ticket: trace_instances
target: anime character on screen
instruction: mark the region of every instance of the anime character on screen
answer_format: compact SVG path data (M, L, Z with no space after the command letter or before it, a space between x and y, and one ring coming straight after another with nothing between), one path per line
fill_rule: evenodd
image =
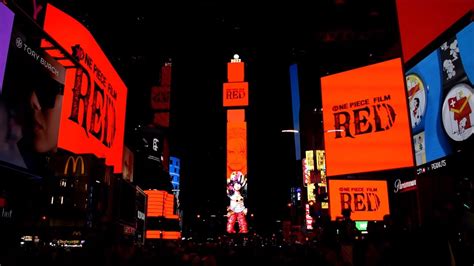
M239 171L235 172L234 170L231 174L227 187L227 193L230 200L230 204L227 209L229 210L227 215L228 219L227 224L227 233L236 233L235 228L235 223L237 220L239 227L239 233L248 233L248 227L246 219L247 209L244 204L244 196L243 194L246 188L246 177Z

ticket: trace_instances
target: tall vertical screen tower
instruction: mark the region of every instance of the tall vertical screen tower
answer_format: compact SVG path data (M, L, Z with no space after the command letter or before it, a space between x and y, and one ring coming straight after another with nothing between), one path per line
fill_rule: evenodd
M239 227L239 233L248 233L248 228L246 220L247 209L244 204L244 199L246 195L247 185L247 125L245 119L245 107L248 106L248 83L244 81L244 63L240 60L238 55L234 55L234 58L227 65L227 76L228 82L223 84L223 105L227 112L227 155L226 159L227 194L230 199L230 203L228 207L228 212L227 233L236 233L235 226L237 220Z

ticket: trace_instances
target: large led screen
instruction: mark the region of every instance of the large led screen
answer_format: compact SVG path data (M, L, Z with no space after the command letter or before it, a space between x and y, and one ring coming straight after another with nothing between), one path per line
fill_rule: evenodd
M325 142L327 175L332 176L381 170L393 169L413 166L412 146L402 65L400 59L391 60L328 76L321 78L324 130L324 138Z
M243 109L236 110L228 110L227 135L227 144L226 163L227 167L226 176L228 182L230 177L233 172L242 172L245 176L247 173L247 125L245 121L245 113Z
M437 40L435 48L428 52L427 55L406 71L406 79L411 120L416 166L421 165L447 156L458 150L472 149L474 115L472 111L474 107L473 87L474 75L474 23L468 22L459 30L454 30L452 34Z
M9 9L2 3L0 3L0 23L3 27L0 27L0 93L1 95L3 84L3 80L7 56L12 29L14 16L14 13Z
M346 209L351 209L351 219L357 221L378 221L383 220L384 216L390 214L388 191L387 186L387 182L383 180L329 180L329 208L331 220L337 220L338 218L342 218L342 211Z
M1 5L3 14L0 18L2 25L2 43L0 43L2 54L9 50L6 59L4 76L0 98L0 161L4 165L27 169L31 173L42 175L47 168L48 158L57 151L57 147L59 127L59 119L62 109L62 102L64 90L65 72L64 66L46 52L41 46L42 41L51 41L44 33L41 28L21 13L15 15L11 32L8 28L13 17L11 12L5 10L5 6ZM49 48L57 48L51 42ZM63 60L71 63L70 59Z
M409 60L427 45L435 39L444 31L470 10L474 8L474 1L470 0L396 0L397 10L400 33L404 59L405 63Z
M122 172L122 158L127 88L89 31L76 20L52 5L48 5L44 25L44 30L80 62L89 75L84 74L82 69L75 68L67 71L66 76L63 104L63 110L60 121L61 123L58 143L58 147L77 153L93 153L100 157L105 157L107 165L114 165L114 173Z

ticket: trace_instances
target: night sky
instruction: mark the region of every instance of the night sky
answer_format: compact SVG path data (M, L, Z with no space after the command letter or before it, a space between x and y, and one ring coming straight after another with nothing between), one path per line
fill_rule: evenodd
M246 64L246 79L249 83L250 105L247 109L248 135L248 164L249 192L247 203L257 222L255 226L260 232L288 214L289 186L299 185L301 173L300 163L295 161L292 135L281 133L282 129L292 128L291 100L289 78L289 64L299 62L302 111L310 114L316 108L320 108L319 81L320 76L337 72L395 57L400 53L393 0L354 1L346 0L326 0L303 4L295 1L258 6L245 2L203 1L173 1L165 2L133 1L125 5L107 0L99 6L96 1L51 1L58 7L70 14L88 27L128 87L127 132L140 124L148 124L150 87L159 81L160 67L165 60L172 58L172 103L170 136L171 155L181 158L181 201L190 221L197 213L223 215L228 201L225 193L226 115L222 105L222 83L226 81L226 64L236 52ZM307 129L314 131L322 126L317 116L308 115L303 120ZM303 142L312 147L321 146L320 141L307 141L307 136L302 136Z

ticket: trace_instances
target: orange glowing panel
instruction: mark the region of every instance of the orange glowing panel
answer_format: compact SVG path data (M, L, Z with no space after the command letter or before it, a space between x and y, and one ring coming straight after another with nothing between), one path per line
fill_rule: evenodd
M238 106L248 106L248 83L246 82L237 82L235 83L224 83L223 86L223 106L225 107Z
M145 190L144 193L148 196L147 211L147 217L161 217L163 216L168 219L179 219L178 215L174 214L174 194L167 193L166 191L154 190Z
M153 230L147 230L146 233L146 239L178 239L181 237L181 233L177 231L171 231Z
M227 110L227 122L245 122L245 110L243 109L231 109Z
M234 171L239 171L246 175L247 173L247 134L246 122L228 122L227 125L227 177L228 180L230 178L230 174Z
M179 239L181 237L181 233L177 231L164 231L163 234L163 239Z
M227 64L228 70L227 74L228 80L228 82L243 82L244 80L244 63L242 62L232 62Z
M396 0L399 27L404 59L405 62L412 58L413 56L439 36L442 33L470 10L474 10L474 0L469 0Z
M363 220L378 221L383 220L383 216L390 214L389 202L387 186L387 182L383 180L329 180L329 208L331 219L332 220L342 217L341 213L343 209L351 209L351 220Z
M166 196L166 192L165 191L155 190L144 190L145 194L148 196L147 205L147 217L158 217L163 216L164 205L164 201Z
M326 157L327 176L333 176L354 173L392 169L413 166L412 141L410 135L410 125L408 115L401 59L394 59L388 61L321 78L323 108L324 134Z
M91 80L78 68L69 69L66 74L66 81L60 123L58 147L77 153L93 153L99 157L106 157L106 164L114 166L114 173L122 173L122 158L124 135L124 128L127 92L127 88L89 31L76 20L48 3L44 25L44 30L56 40L59 44L70 52L84 67L88 73Z

